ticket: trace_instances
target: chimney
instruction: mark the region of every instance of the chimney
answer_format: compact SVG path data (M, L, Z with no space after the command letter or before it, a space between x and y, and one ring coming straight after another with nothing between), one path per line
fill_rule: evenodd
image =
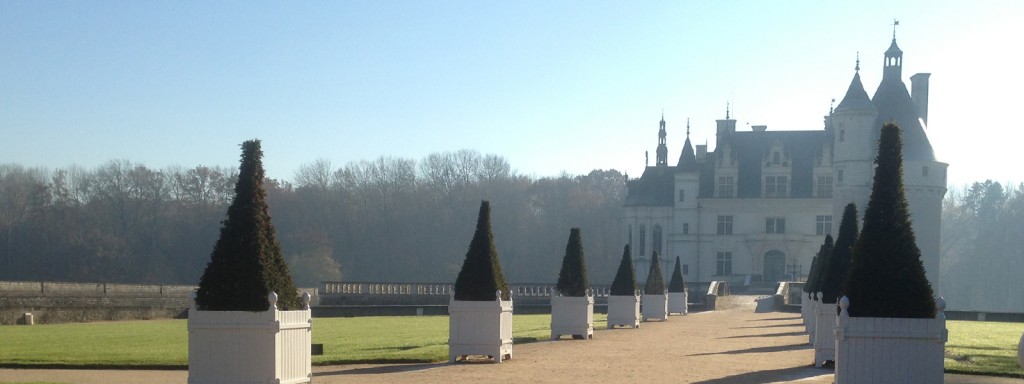
M705 160L707 156L707 146L708 145L705 144L701 145L696 145L696 152L695 157L697 162L702 164Z
M754 132L765 132L767 128L767 126L765 125L753 125L751 127Z
M929 82L930 73L917 73L911 77L911 98L913 103L914 103L917 114L925 123L927 126L928 114L928 104Z

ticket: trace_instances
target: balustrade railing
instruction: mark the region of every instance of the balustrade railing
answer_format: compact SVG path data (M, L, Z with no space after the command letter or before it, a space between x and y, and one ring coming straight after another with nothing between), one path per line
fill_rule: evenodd
M445 296L450 295L454 285L450 284L428 283L392 283L370 282L322 282L320 293L324 295L428 295ZM532 297L551 296L556 288L553 284L508 284L513 297ZM606 285L596 285L591 287L595 297L605 297L609 295L610 287Z

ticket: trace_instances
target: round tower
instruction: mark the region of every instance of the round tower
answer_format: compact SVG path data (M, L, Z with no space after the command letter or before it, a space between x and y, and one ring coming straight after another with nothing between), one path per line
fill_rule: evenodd
M854 203L862 217L870 195L874 173L874 159L877 148L877 132L879 128L875 126L878 110L868 97L859 75L859 57L856 64L854 76L844 97L829 119L833 133L833 159L834 173L833 216L834 220L840 218L847 204Z

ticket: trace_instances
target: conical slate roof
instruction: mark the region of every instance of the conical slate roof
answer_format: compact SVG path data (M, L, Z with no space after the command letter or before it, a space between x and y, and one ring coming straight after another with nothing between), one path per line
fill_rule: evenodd
M846 94L836 109L836 111L847 110L875 110L876 108L867 94L862 83L858 72L855 74Z
M874 126L880 128L874 132L877 140L881 128L885 123L895 121L901 130L904 144L903 153L904 160L917 161L935 161L934 152L910 95L905 85L900 78L884 78L871 100L879 112Z
M698 165L696 160L695 153L691 144L689 137L687 137L684 144L683 149L679 158L677 165L678 171L694 171L698 169Z

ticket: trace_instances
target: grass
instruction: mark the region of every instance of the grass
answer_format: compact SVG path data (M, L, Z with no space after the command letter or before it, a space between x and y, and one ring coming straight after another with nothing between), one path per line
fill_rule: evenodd
M107 322L25 326L0 326L0 339L5 342L0 351L0 366L64 367L178 369L187 367L187 320L150 320L143 321ZM312 343L324 344L324 356L313 356L313 365L360 363L395 363L447 361L448 316L411 317L315 318ZM515 344L549 339L550 335L550 315L515 315L513 323ZM595 324L604 324L605 315L595 315Z
M1024 378L1022 371L1017 362L1017 345L1024 330L1024 323L1014 323L960 321L947 321L947 328L949 336L945 349L945 372L989 375Z
M187 322L183 320L151 320L143 321L109 322L24 326L0 326L0 339L4 342L0 352L0 366L153 368L181 369L187 366ZM314 318L313 343L324 344L324 355L312 358L315 365L362 363L400 363L445 361L447 357L448 320L446 316L408 317ZM1017 344L1024 329L1023 323L948 321L949 340L946 346L946 372L1014 377L1023 376L1016 362ZM514 315L514 342L519 344L550 338L550 315ZM603 327L606 315L595 314L595 323Z

